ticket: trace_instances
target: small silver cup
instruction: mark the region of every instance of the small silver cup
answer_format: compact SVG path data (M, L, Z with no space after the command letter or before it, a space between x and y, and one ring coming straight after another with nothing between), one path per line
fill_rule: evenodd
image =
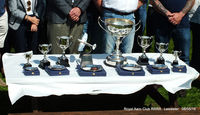
M24 64L23 68L30 67L32 67L32 65L31 65L29 60L30 60L33 55L33 52L32 51L28 51L30 52L26 52L24 55L26 60L27 58L27 63Z
M165 64L165 60L162 55L163 55L163 54L168 48L168 43L160 43L156 42L156 47L157 49L160 53L160 55L157 59L156 64Z
M70 67L69 62L66 56L65 55L65 51L68 47L69 49L70 44L71 46L70 39L73 37L69 36L71 37L65 36L59 36L57 37L58 41L58 44L57 42L58 46L62 49L62 56L60 57L58 57L58 59L56 63L60 65L65 65L63 66L69 67L69 65Z
M39 67L43 69L45 69L45 67L50 65L50 63L47 59L46 57L47 53L51 50L52 46L52 44L39 44L39 50L44 56L43 60L40 61Z

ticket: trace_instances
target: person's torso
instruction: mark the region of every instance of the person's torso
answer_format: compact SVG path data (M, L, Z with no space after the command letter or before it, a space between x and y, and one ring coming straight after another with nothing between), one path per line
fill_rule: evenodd
M72 9L74 7L78 7L78 5L82 2L84 1L80 0L64 0L60 1L64 4L66 4L70 6L68 7L65 5L61 5L61 3L59 5L61 6L56 6L55 3L57 1L51 0L47 0L47 21L51 23L65 23L68 19L68 15L66 15L66 13L62 13L64 12L60 10L63 9L67 9L65 8ZM80 17L80 23L84 23L86 20L86 12L82 12L82 15ZM67 10L65 11L67 12Z
M187 1L188 0L160 0L160 1L166 9L167 9L171 12L174 13L172 12L177 12L181 11L184 7Z
M172 13L179 12L185 7L187 0L160 0L160 1L164 7ZM168 26L169 24L173 25L168 21L168 18L167 17L160 14L160 13L156 13L159 15L156 16L158 20L156 21L158 25L160 25L164 26L164 25ZM182 28L189 27L189 17L187 13L182 19L180 23L181 24L179 24L173 27L179 28Z
M103 0L102 3L102 7L108 8L121 12L132 12L137 9L138 4L138 0Z

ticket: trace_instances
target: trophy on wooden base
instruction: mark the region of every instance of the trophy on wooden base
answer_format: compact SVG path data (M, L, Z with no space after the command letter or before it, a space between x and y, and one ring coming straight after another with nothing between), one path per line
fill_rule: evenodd
M156 64L165 64L165 60L162 55L163 55L163 54L168 48L168 43L160 43L156 42L156 47L159 52L160 52L160 56L158 58L157 57Z
M40 61L39 67L43 69L45 69L45 67L50 65L50 63L47 59L46 57L47 53L51 50L52 44L39 44L39 50L44 56L43 60Z
M56 64L60 65L64 65L65 67L69 67L70 65L69 66L69 61L67 57L65 55L65 50L71 45L70 40L72 37L70 36L71 37L65 36L59 36L57 37L59 41L58 44L59 46L62 50L62 56L60 57L58 57L58 59L56 63Z
M27 63L24 64L23 68L29 67L33 67L32 66L29 61L31 58L33 54L33 52L31 51L27 52L25 54L25 59L27 59Z
M106 57L105 63L106 65L115 67L116 66L119 64L126 64L127 62L127 58L122 56L122 54L120 50L119 51L119 47L124 38L132 31L133 27L137 25L137 24L135 25L133 21L127 19L115 18L109 18L104 20L106 21L101 20L99 16L98 21L98 23L101 28L105 31L109 33L115 38L112 39L116 38L116 47L114 52L110 55ZM136 32L138 30L137 28Z
M138 40L137 40L139 45L141 46L143 50L143 54L140 56L139 57L138 61L136 62L140 65L149 65L148 61L149 61L148 57L146 55L146 49L151 45L153 38L153 36L149 37L150 36L138 36Z

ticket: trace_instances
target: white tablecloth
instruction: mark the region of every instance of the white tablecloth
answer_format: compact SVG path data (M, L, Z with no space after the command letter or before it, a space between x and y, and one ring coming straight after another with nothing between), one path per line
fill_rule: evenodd
M174 93L182 89L191 89L191 82L199 76L199 73L194 69L188 66L187 67L187 73L175 73L171 71L171 63L174 59L174 56L170 54L164 54L163 57L165 58L166 64L170 69L170 74L166 74L152 75L147 71L145 66L143 66L145 72L145 76L119 76L116 71L115 68L106 66L103 62L105 60L106 54L97 54L93 55L93 64L101 64L107 73L107 77L98 77L92 76L84 77L80 77L76 71L77 64L75 60L80 56L75 54L67 55L68 59L69 57L70 67L67 68L70 70L70 75L56 76L50 76L43 70L39 68L40 76L26 76L22 73L23 69L22 68L24 63L27 63L23 53L12 54L10 53L5 53L3 56L3 62L6 79L6 82L8 86L8 91L11 102L13 104L20 98L25 95L36 97L55 95L74 94L72 95L85 94L89 94L94 95L102 93L113 94L130 94L139 91L147 85L155 84L162 85L168 92ZM43 55L34 55L29 62L35 67L39 66L39 62L43 57ZM140 54L138 53L131 54L122 54L128 58L128 63L136 63L137 59ZM159 53L146 53L150 60L150 64L154 64L155 60L159 57ZM54 65L57 59L61 55L48 55L48 59L51 63L51 65ZM185 65L184 61L179 60L179 64Z

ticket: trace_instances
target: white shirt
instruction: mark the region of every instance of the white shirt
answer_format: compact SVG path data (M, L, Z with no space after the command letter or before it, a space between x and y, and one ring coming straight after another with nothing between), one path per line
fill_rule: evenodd
M25 1L26 13L28 15L33 15L33 7L32 0L26 0ZM31 5L29 7L27 3L29 1L31 2ZM30 7L31 7L31 10L29 11L26 10Z
M138 0L103 0L102 2L102 6L106 8L110 8L120 12L126 12L127 13L132 12L137 9L138 4Z

